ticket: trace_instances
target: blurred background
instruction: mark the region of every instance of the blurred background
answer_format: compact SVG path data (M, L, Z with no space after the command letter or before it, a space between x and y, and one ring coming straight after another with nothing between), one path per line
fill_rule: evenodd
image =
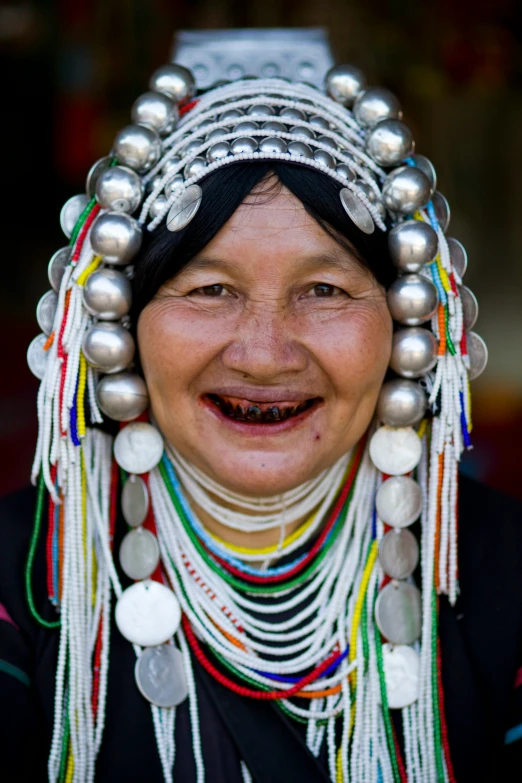
M440 187L453 208L449 234L460 239L468 250L469 266L465 282L479 298L480 314L476 329L487 341L491 357L486 372L474 384L474 449L467 454L462 469L494 486L522 497L522 482L518 474L522 444L522 221L522 3L512 0L465 0L422 3L405 0L165 0L39 0L12 3L0 1L0 53L4 107L0 131L2 194L1 226L0 347L6 363L0 377L0 495L24 485L28 480L36 433L35 401L38 383L25 366L26 346L39 331L33 314L39 297L48 289L47 264L52 253L66 243L57 218L66 198L84 190L85 175L93 162L110 150L115 133L128 122L132 101L146 89L151 70L168 60L175 30L257 27L327 26L337 61L354 63L365 71L370 81L394 90L404 106L404 118L413 130L418 151L436 162Z

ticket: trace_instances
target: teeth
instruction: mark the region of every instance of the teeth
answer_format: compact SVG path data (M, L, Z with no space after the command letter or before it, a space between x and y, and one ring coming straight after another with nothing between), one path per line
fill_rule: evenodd
M283 421L308 409L313 404L313 400L307 400L296 406L286 406L281 408L277 406L271 406L263 410L257 404L252 404L247 408L240 404L235 405L227 399L224 399L216 395L210 395L214 404L228 416L239 421L247 421L259 423L269 423Z

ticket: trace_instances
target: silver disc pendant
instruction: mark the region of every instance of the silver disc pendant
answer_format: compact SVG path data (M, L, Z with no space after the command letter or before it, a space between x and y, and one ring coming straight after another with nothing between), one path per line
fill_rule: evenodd
M163 441L162 437L156 428L146 422L131 422L119 432L114 441L114 454L117 464L129 473L138 474L146 473L153 469L159 462L163 453Z
M169 231L176 232L182 230L195 216L200 206L202 198L202 190L199 185L193 184L188 187L173 204L170 209L167 217L166 224Z
M134 583L124 591L116 603L115 616L116 625L123 636L132 643L145 647L150 647L162 644L169 640L178 629L181 618L181 611L179 603L175 595L170 589L156 581L147 580Z
M383 473L390 475L399 475L407 473L414 469L420 461L422 450L422 442L414 429L410 427L394 428L387 426L382 426L372 436L369 447L370 456L375 466Z
M377 598L375 606L375 618L378 628L386 639L393 644L411 644L421 637L421 594L417 587L408 583L392 581L381 590Z
M48 354L43 349L48 337L44 334L40 334L32 340L27 351L27 363L31 372L40 380L42 380L44 376L48 358Z
M466 286L459 286L458 290L460 295L462 305L464 329L468 331L472 330L477 320L479 312L479 308L477 299L473 292Z
M67 246L55 252L49 261L48 270L48 279L54 291L59 292L61 282L66 268L70 262L72 251L72 246Z
M163 708L172 708L182 703L188 697L188 689L183 664L182 654L179 649L169 644L145 648L137 660L135 666L135 680L140 693L151 703Z
M50 335L52 331L58 303L58 294L53 290L43 295L40 299L36 309L36 316L38 324L43 333L47 335Z
M407 529L394 529L385 534L379 544L379 560L385 573L392 578L397 579L405 579L412 575L419 562L419 547L415 536Z
M131 474L125 483L122 492L121 501L123 517L128 525L132 527L137 527L143 523L147 517L149 506L149 497L147 487L143 479L138 476Z
M95 194L97 183L99 178L107 169L111 167L112 159L110 156L106 156L95 162L88 173L86 181L86 192L91 199Z
M120 564L125 574L134 580L141 580L150 577L156 569L158 565L160 557L159 547L157 539L152 532L141 527L139 527L128 532L123 539L119 552Z
M467 334L467 349L470 362L469 379L473 380L480 376L486 367L488 359L488 351L486 343L477 333L472 331Z
M360 230L367 234L372 234L375 228L373 219L371 214L364 203L348 188L342 188L340 192L340 199L343 207L348 216Z
M394 476L381 484L376 496L376 508L379 518L385 523L395 528L405 528L412 524L421 514L423 503L422 489L415 480L407 476Z
M450 237L447 240L451 262L461 279L463 278L466 271L468 262L466 250L460 241L454 238Z
M87 194L80 194L70 198L64 205L60 213L60 224L63 232L67 238L70 238L77 222L80 216L86 207L89 201Z
M432 197L432 202L437 220L441 229L445 233L449 226L451 214L449 204L444 195L437 190Z
M418 699L419 691L419 655L412 647L403 645L394 646L385 642L382 646L383 665L388 705L392 709L402 709L412 704Z

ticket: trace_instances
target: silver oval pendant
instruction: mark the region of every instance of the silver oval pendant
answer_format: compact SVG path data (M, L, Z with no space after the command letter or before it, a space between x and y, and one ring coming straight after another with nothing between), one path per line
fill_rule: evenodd
M386 639L393 644L411 644L419 638L421 633L421 594L417 587L408 583L392 581L381 590L377 598L375 608L375 618L378 628Z
M135 677L137 686L141 694L151 703L164 708L172 708L182 703L188 697L188 691L184 669L182 655L179 649L169 644L146 648L137 659L135 666Z
M419 560L419 547L415 536L407 529L396 529L386 533L380 542L379 547L379 559L382 567L386 574L394 579L405 579L414 573Z
M143 523L147 517L149 506L149 496L146 484L143 479L131 473L125 483L122 492L121 500L123 517L128 525L132 527L137 527Z
M27 351L27 363L31 372L40 380L42 380L44 376L48 358L48 354L43 349L43 347L47 341L47 336L44 334L40 334L32 340Z
M401 709L412 704L418 699L419 691L419 655L412 647L403 645L393 646L385 642L382 646L383 665L385 678L388 706L392 709Z
M157 539L152 532L141 527L138 527L125 535L121 544L119 552L120 562L122 569L129 578L136 580L140 580L148 578L156 569L158 565L160 556L159 547Z
M369 447L370 456L374 464L382 473L390 475L399 475L407 473L414 469L419 463L422 453L422 442L414 429L410 427L394 428L387 426L381 426L372 436Z
M64 204L60 213L60 224L63 232L67 238L70 238L81 214L87 206L89 199L86 194L79 194L72 197Z
M379 518L385 523L396 528L408 527L420 516L423 504L422 490L419 484L413 479L407 476L394 476L382 483L376 495L376 508Z
M177 598L170 589L156 581L146 580L132 585L125 590L116 603L115 616L116 624L121 634L130 642L145 647L150 647L162 644L169 640L178 629L181 618L181 609Z
M199 185L193 184L188 187L173 204L170 209L167 217L166 224L169 231L176 232L182 230L195 216L201 203L202 197L202 190Z
M131 422L119 432L114 441L114 454L117 464L129 473L138 474L146 473L153 469L160 461L163 451L163 438L156 428L146 422Z
M371 214L364 203L348 188L342 188L340 192L340 199L343 207L348 216L358 228L366 234L372 234L375 228L373 219Z
M52 331L58 303L58 296L54 289L45 293L39 300L36 310L36 316L38 324L43 333L47 335L50 335Z

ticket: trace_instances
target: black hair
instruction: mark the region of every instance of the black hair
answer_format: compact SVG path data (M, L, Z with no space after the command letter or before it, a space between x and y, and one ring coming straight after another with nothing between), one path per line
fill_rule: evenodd
M361 232L348 217L342 206L339 195L341 185L329 176L309 167L291 163L277 163L272 160L231 164L215 171L200 183L203 193L202 203L193 220L180 232L169 232L164 222L153 232L144 238L144 245L135 263L133 320L135 324L140 312L164 283L180 272L213 238L257 185L270 178L271 174L300 200L309 214L342 246L350 251L373 275L380 284L387 288L395 277L395 271L389 257L386 234L378 229L369 235ZM272 190L271 184L267 189L268 196Z

